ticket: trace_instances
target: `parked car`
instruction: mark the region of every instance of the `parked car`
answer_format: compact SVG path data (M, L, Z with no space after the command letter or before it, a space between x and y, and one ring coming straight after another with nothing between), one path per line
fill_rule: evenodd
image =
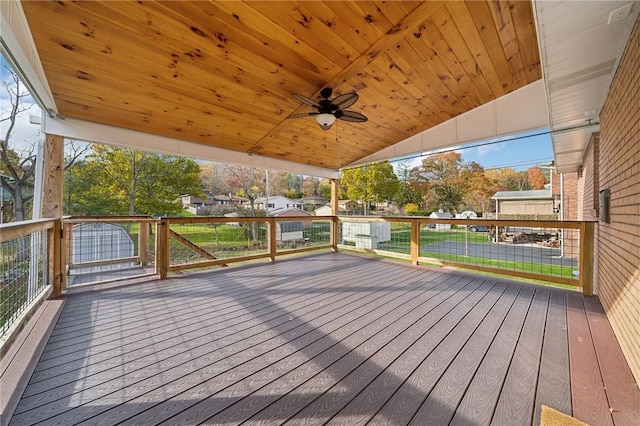
M486 232L488 231L488 227L485 225L469 225L469 231L474 232Z

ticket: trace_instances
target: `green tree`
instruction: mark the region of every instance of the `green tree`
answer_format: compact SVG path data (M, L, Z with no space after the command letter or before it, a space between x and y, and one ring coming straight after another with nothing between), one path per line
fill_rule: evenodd
M331 181L325 178L320 181L318 185L317 194L322 197L327 199L331 199Z
M414 204L418 205L422 200L422 197L419 191L412 185L410 180L411 174L410 164L407 162L402 162L397 167L397 173L399 176L399 180L398 189L393 198L394 202L401 207L403 207L409 204Z
M200 169L195 161L183 158L101 145L92 145L93 152L87 156L85 161L74 170L67 180L73 190L73 195L66 194L67 206L72 214L109 215L145 215L162 214L171 215L179 213L182 209L180 195L187 193L198 196L203 195L198 180Z
M369 202L380 202L386 200L391 200L397 191L399 186L398 179L393 169L393 166L387 161L362 166L343 170L340 179L341 185L344 189L348 198L363 201L365 205L365 209Z

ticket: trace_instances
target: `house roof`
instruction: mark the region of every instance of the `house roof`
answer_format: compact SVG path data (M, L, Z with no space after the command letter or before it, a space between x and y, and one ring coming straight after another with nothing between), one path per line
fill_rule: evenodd
M430 215L430 217L435 218L453 218L453 215L449 212L432 212Z
M314 216L308 212L305 211L298 208L287 208L285 209L277 209L270 212L270 216L284 216L288 215L305 216Z
M213 200L218 201L237 201L241 202L248 201L248 199L244 197L232 196L231 197L227 195L216 195L211 197Z
M553 199L550 189L544 189L542 190L533 190L511 191L499 191L495 193L492 197L492 199L501 200L532 200L536 199L540 200L549 199L549 200Z
M640 7L608 16L629 1L494 2L316 1L271 2L261 1L211 2L126 1L43 2L1 1L3 48L47 114L42 125L45 132L72 138L172 154L333 177L344 166L420 153L426 151L551 126L556 164L560 172L576 170L591 132L597 129L597 116ZM291 95L297 93L314 100L323 88L332 87L335 95L356 91L361 98L350 108L368 116L367 123L337 122L337 138L328 138L312 117L289 120L288 115L314 110Z
M295 202L289 198L285 196L279 195L272 195L274 196L264 197L260 197L255 200L256 203L264 203L268 200L271 201L277 199L284 200L290 203L291 204L295 204Z

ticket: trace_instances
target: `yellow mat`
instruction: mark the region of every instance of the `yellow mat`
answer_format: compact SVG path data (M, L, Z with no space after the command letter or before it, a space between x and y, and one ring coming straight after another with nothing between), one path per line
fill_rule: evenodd
M558 411L545 405L542 405L541 413L540 426L589 426L588 424L574 418L568 415Z

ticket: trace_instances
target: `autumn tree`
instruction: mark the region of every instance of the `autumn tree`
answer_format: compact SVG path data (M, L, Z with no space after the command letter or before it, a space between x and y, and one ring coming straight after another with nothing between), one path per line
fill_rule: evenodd
M546 179L543 172L540 167L536 165L532 167L527 170L528 181L531 189L538 190L543 189L546 182Z
M304 197L310 197L319 195L318 191L320 183L320 180L312 177L306 177L302 184L302 193Z
M392 199L398 189L398 180L392 165L387 161L361 166L343 170L340 179L341 184L346 193L347 197L351 199L363 201L365 205L365 215L368 202L379 202Z
M450 152L431 155L423 159L422 164L412 170L410 175L415 187L419 188L423 194L427 195L432 192L436 205L431 205L426 207L436 209L440 208L446 211L456 212L462 203L469 186L469 181L474 175L473 169L480 166L469 163L465 163L462 159L461 154L454 152Z
M492 181L487 177L484 169L478 164L472 161L463 172L463 177L466 184L466 190L463 198L463 202L466 206L466 208L477 212L480 211L484 215L490 208L491 202L491 198L495 192L495 188Z
M494 185L496 190L511 191L518 191L531 189L526 171L517 171L512 168L500 168L496 169L491 169L486 171L485 174Z
M227 194L224 183L223 183L227 176L227 169L222 163L211 162L200 165L201 170L199 180L201 188L206 192L215 195Z

